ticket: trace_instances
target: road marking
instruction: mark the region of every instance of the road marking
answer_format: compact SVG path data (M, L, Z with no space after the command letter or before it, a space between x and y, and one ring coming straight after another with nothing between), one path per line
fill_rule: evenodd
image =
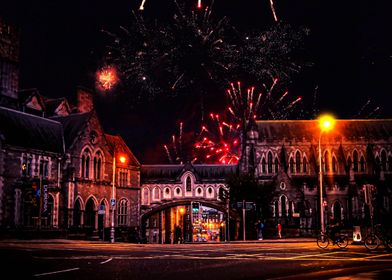
M366 259L372 259L381 257L386 256L392 256L392 254L390 253L386 253L388 254L375 255L367 257L363 257Z
M109 262L114 259L112 258L108 258L110 259L100 262L100 264L104 264Z
M35 277L36 277L49 275L61 273L72 271L79 270L79 268L72 268L70 269L62 270L58 271L43 273L37 274L32 275Z

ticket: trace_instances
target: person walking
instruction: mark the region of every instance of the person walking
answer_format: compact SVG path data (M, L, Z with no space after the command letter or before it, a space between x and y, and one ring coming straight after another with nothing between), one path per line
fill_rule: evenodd
M278 238L279 236L280 240L282 238L281 233L281 226L280 221L277 225Z
M263 240L263 233L264 223L260 220L258 220L257 225L257 234L258 240Z

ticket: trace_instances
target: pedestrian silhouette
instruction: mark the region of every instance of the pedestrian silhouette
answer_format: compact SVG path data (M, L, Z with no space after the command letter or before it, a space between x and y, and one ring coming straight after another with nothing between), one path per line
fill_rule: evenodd
M281 228L282 230L281 225L279 222L277 225L278 238L279 236L280 240L282 238L281 233Z

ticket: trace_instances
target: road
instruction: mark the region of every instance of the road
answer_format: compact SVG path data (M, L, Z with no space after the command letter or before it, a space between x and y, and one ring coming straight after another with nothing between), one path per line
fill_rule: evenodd
M146 244L114 243L62 240L0 240L0 259L2 275L12 275L12 278L37 279L156 279L276 279L338 279L391 279L392 273L392 253L380 248L373 252L368 252L363 245L350 245L344 250L334 247L323 250L318 248L313 240L275 240L271 241L218 243L160 245Z

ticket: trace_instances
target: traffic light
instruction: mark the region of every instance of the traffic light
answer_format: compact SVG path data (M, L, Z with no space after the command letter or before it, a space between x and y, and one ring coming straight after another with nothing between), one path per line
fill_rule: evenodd
M198 202L192 202L192 212L195 213L199 213L200 203Z

